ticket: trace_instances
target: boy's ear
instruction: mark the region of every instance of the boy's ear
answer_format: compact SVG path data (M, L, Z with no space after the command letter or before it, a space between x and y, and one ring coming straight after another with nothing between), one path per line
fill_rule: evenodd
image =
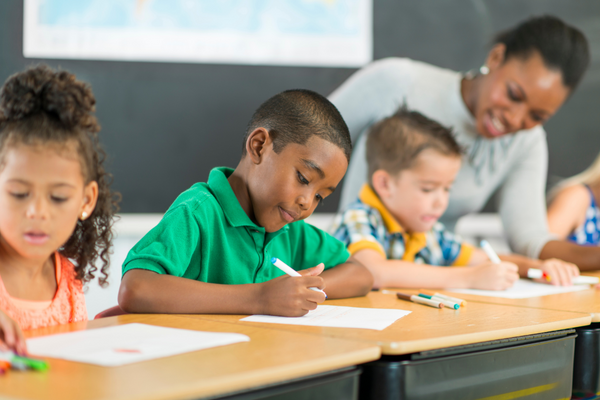
M389 197L390 193L390 182L391 178L390 174L386 171L381 169L375 171L372 176L372 186L374 190L380 198L385 198Z
M246 142L246 151L251 160L255 164L259 164L262 160L265 150L268 145L272 143L272 140L270 136L268 131L263 127L259 127L250 133Z

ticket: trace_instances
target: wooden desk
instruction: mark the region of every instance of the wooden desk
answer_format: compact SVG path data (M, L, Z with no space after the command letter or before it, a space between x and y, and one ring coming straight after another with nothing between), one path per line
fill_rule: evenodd
M437 309L397 299L395 295L371 291L366 297L338 300L328 300L324 304L356 307L375 308L394 308L412 311L409 315L402 318L389 327L381 331L362 329L354 329L243 322L237 322L245 316L237 315L185 315L186 318L226 322L256 327L267 327L273 329L315 334L362 341L379 345L384 355L398 355L487 341L571 328L590 324L592 318L587 314L559 311L554 311L480 303L474 302L459 310Z
M591 315L591 322L600 322L600 291L592 287L591 289L582 291L564 293L538 297L519 299L512 299L474 295L444 291L436 291L473 302L506 305L541 309L587 313ZM600 271L586 272L583 275L600 276ZM416 291L406 291L414 293Z
M240 324L236 325L204 320L196 320L168 315L125 315L121 316L42 329L26 332L30 337L111 326L134 322L162 326L197 330L241 333L250 336L250 341L117 367L104 367L50 358L50 370L44 373L11 371L5 376L0 378L0 397L24 399L145 399L184 399L220 395L299 378L375 360L381 356L378 346L366 343L271 329Z

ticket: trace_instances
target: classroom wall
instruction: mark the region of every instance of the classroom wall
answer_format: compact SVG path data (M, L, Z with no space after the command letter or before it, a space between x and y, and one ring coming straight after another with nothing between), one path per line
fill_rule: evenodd
M81 79L91 83L98 102L97 113L103 127L101 137L109 156L109 169L114 175L114 187L124 195L120 210L126 213L159 213L164 211L179 193L195 182L206 180L210 169L217 165L235 166L239 158L242 137L247 121L260 103L279 91L292 88L308 88L327 95L353 73L354 69L128 62L62 60L42 60L52 66L71 70ZM600 150L600 66L600 2L585 0L452 0L416 0L410 1L374 0L374 59L395 56L409 57L456 70L469 70L482 64L492 34L532 15L548 13L556 15L583 30L591 44L593 63L578 91L546 126L550 151L550 175L566 177L584 169ZM0 5L0 80L39 60L22 58L22 33L23 5L21 0L1 0ZM334 212L338 203L339 190L317 211Z

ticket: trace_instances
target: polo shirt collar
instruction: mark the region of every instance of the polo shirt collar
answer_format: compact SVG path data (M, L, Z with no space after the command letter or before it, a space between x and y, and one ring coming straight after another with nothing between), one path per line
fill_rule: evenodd
M247 227L259 228L248 216L241 206L229 183L228 178L234 171L232 168L224 167L216 167L211 170L208 181L208 185L223 210L225 217L232 226L236 227L249 226Z
M212 169L209 175L208 184L211 191L219 203L229 224L235 227L249 227L263 231L264 229L253 222L242 208L229 183L228 177L233 173L234 169L226 167L217 167ZM288 230L290 226L286 225L283 228L275 232L267 233L267 242L282 233Z
M365 204L376 209L382 217L385 225L388 232L393 234L396 233L404 233L404 229L402 227L394 217L390 213L374 191L368 184L364 184L359 194L359 199Z
M359 198L363 203L376 209L381 215L388 232L392 234L401 234L404 239L405 249L401 260L414 262L416 256L427 244L426 234L421 232L416 232L412 234L408 234L386 208L377 195L369 185L365 184L361 190Z

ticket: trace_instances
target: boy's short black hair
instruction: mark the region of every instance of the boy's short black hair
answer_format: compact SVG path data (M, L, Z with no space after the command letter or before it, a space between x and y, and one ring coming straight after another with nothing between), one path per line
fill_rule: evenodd
M505 55L505 61L513 57L527 58L534 52L539 52L546 66L551 69L555 69L561 72L564 85L572 90L577 86L584 74L590 62L590 58L588 42L582 32L575 28L568 25L558 18L553 16L532 17L513 28L500 33L494 38L494 44L502 43L506 46Z
M254 113L249 123L244 136L242 158L246 153L246 142L250 134L256 129L260 127L267 129L273 141L273 148L276 153L280 153L287 144L292 143L303 145L314 135L338 146L344 153L349 163L352 150L352 146L348 127L337 109L327 98L313 91L302 89L295 89L282 92L265 101Z
M420 153L427 149L433 149L445 155L458 157L462 156L462 149L456 141L450 128L445 127L435 121L428 118L416 111L410 111L404 105L391 116L380 121L373 126L368 134L366 155L367 159L369 181L372 185L372 176L374 172L381 169L392 175L396 175L401 171L411 168Z

